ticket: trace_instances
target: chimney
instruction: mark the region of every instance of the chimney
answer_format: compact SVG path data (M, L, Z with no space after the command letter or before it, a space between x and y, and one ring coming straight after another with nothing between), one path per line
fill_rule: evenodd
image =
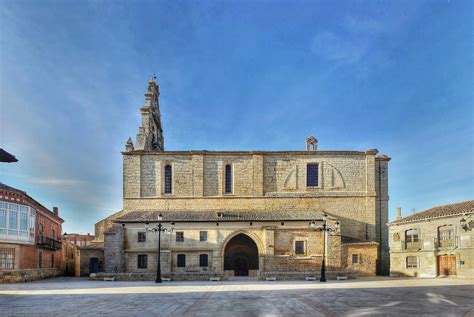
M396 220L398 220L402 218L401 213L401 207L398 207L396 213Z
M55 216L58 216L58 207L53 207L53 212Z

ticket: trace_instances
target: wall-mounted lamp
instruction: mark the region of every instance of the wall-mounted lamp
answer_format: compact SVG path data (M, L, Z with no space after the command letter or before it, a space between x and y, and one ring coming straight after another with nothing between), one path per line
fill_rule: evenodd
M474 221L471 220L468 224L467 220L464 218L463 217L460 221L461 228L465 231L472 230L472 227L474 227Z

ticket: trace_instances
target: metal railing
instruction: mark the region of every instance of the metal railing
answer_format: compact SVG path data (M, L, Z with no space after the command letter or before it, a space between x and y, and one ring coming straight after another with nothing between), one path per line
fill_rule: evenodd
M40 235L38 238L37 245L41 247L56 250L60 249L62 244L61 243L60 241L50 238Z
M421 240L419 240L415 242L411 241L403 241L402 239L401 244L401 248L404 250L417 250L422 249L422 245L423 245Z
M453 247L458 246L456 236L455 238L449 239L443 239L435 238L434 241L435 248L442 248L449 247Z

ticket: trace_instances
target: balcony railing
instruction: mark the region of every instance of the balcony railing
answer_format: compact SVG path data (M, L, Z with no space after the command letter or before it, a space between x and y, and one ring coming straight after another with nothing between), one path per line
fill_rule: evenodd
M441 239L435 238L435 244L434 244L436 248L454 247L457 246L457 240L456 238L448 239Z
M37 242L37 245L40 247L56 250L61 248L61 242L57 240L43 236L39 236L39 238Z
M413 251L418 250L422 248L422 241L420 240L415 242L409 241L401 241L402 249L405 250L411 250Z

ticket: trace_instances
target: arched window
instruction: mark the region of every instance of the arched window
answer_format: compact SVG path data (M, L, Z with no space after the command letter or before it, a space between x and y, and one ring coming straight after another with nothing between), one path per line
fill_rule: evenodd
M164 194L172 194L172 168L169 164L165 166L164 171Z
M208 255L206 254L200 254L199 263L200 261L200 267L208 267Z
M232 168L231 164L226 164L225 169L225 193L227 194L232 193Z
M177 267L186 267L186 256L183 254L178 254L177 257Z
M411 229L405 231L405 237L406 249L414 249L419 248L419 234L417 229Z
M447 247L454 246L454 230L452 225L446 225L444 226L438 227L438 247Z

